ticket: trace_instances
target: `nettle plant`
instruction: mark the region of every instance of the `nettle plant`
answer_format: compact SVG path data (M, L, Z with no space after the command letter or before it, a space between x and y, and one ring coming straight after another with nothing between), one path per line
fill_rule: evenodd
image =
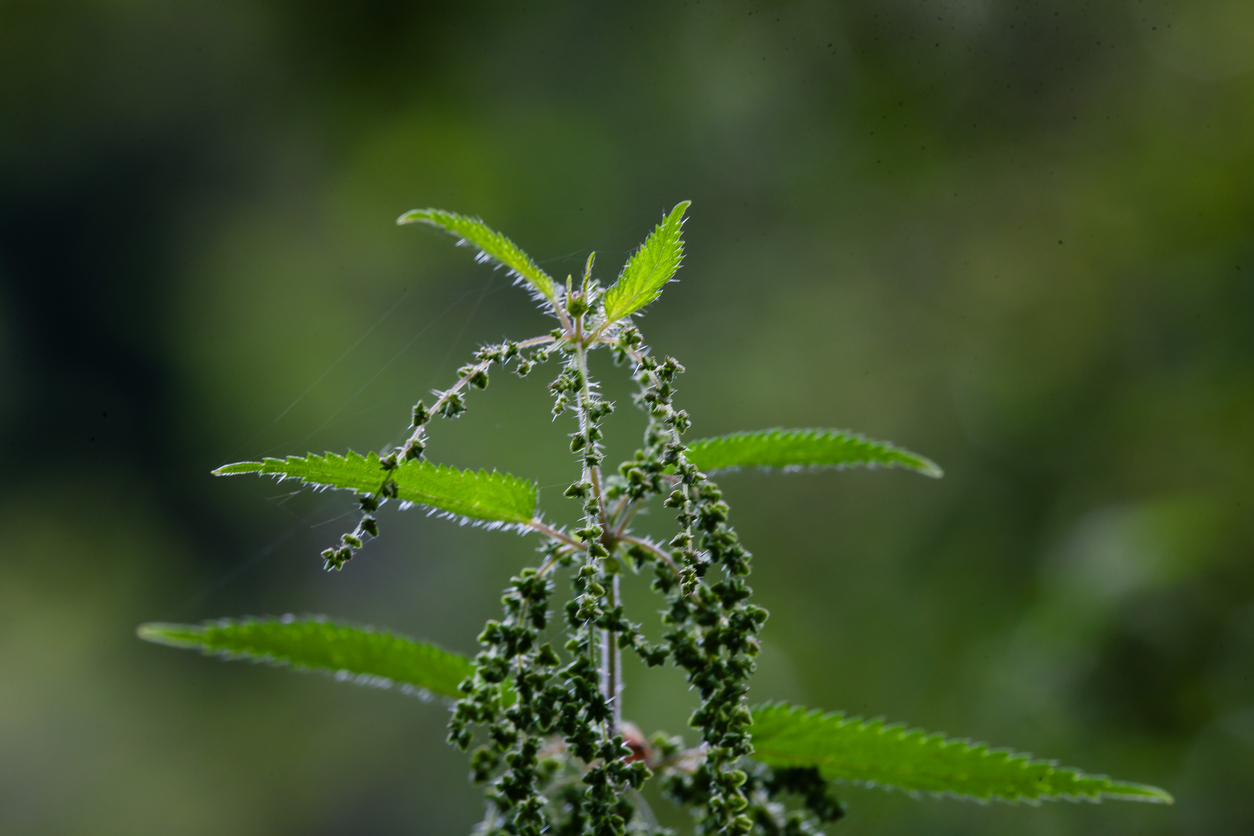
M986 801L1097 800L1107 798L1170 803L1163 789L1091 775L1022 754L895 725L777 703L750 707L745 699L767 611L752 602L751 557L729 521L730 510L711 475L740 468L802 469L897 466L938 478L937 465L897 446L836 430L766 430L684 442L690 415L674 405L680 362L654 356L633 321L675 275L683 255L684 201L667 214L607 289L593 278L591 256L581 280L557 283L509 239L474 218L434 209L412 210L397 223L425 223L449 232L483 261L506 268L558 324L546 335L481 347L452 387L413 407L411 429L402 445L379 454L327 453L225 465L216 475L259 474L357 493L361 522L322 555L327 569L341 570L379 529L375 513L390 500L489 528L539 535L537 564L520 571L503 593L503 617L485 624L474 660L388 632L310 617L222 620L193 625L147 623L138 629L142 639L222 656L334 673L341 680L436 695L453 701L448 740L471 754L471 779L487 786L487 810L478 834L664 834L639 790L655 777L664 796L692 813L696 834L810 834L845 815L832 784L844 782ZM553 420L574 414L570 446L577 474L563 494L582 508L581 524L571 530L546 522L537 507L537 484L499 472L459 470L423 458L432 417L455 418L465 411L468 392L486 387L494 366L524 377L548 362L558 367L551 384ZM647 666L673 665L700 700L689 721L701 738L692 746L662 732L647 740L621 714L622 652L636 653ZM611 471L603 466L602 421L616 408L589 373L589 352L605 348L639 386L632 400L648 416L643 442L632 457ZM663 599L661 643L654 643L625 615L619 580L625 571L653 573L652 589ZM634 532L637 514L656 498L674 513L675 533L667 543Z

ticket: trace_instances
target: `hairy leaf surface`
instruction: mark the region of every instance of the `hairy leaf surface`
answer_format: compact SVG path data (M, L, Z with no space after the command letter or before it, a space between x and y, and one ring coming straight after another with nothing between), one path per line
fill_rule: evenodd
M1173 798L1163 790L1146 785L1115 781L1007 750L990 749L984 744L975 744L875 720L868 721L779 703L753 708L752 742L755 749L754 758L774 767L818 767L823 777L916 792L951 795L979 800L1024 801L1031 803L1047 800L1098 801L1109 798L1171 804Z
M229 659L240 659L331 673L342 679L368 685L417 689L456 699L458 683L473 673L474 665L463 656L384 631L331 622L320 616L299 617L289 616L276 619L217 620L197 625L150 623L138 627L139 638L179 648L191 648Z
M931 477L940 477L943 471L933 462L926 458L888 443L869 439L855 433L829 429L775 429L738 433L695 441L689 446L688 459L705 473L744 467L779 468L785 469L867 467L904 467Z
M506 267L512 274L528 283L533 289L550 302L556 304L557 298L554 280L546 273L522 250L507 237L489 227L479 219L437 209L429 208L412 210L398 217L397 224L421 222L440 228L459 238L459 243L473 246L479 250L477 261L494 261Z
M390 471L383 471L378 454L371 452L365 456L349 451L346 457L331 453L230 464L213 471L216 476L252 473L299 479L316 487L349 489L364 493L378 492L388 478L395 483L398 499L427 506L453 514L478 520L511 523L525 523L535 515L538 489L534 483L504 473L456 469L424 460L402 462Z
M673 278L683 257L682 227L684 220L683 216L692 201L684 201L677 205L629 259L615 284L608 289L603 298L606 321L613 322L637 311L657 298L665 284Z

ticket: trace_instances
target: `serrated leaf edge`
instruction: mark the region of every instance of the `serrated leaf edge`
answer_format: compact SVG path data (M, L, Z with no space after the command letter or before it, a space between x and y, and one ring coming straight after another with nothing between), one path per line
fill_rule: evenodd
M687 221L686 212L691 205L691 199L680 202L667 213L662 222L657 225L642 244L632 252L616 280L605 292L602 308L606 324L612 324L635 315L658 298L666 284L674 280L673 275L681 266L685 255L682 234L684 225ZM645 249L654 236L661 233L666 226L671 223L676 218L676 228L677 242L680 250L673 274L659 287L646 293L651 293L650 298L636 306L620 314L611 316L606 302L614 291L622 282L633 261L641 251ZM633 300L642 294L638 294L627 301Z
M1105 775L1087 773L1078 768L1060 766L1057 760L1034 758L1031 754L1004 747L994 747L966 738L951 738L940 732L931 732L899 722L890 723L882 716L867 720L859 715L850 716L841 711L825 712L820 709L809 709L784 702L756 705L751 709L756 723L758 712L777 711L806 718L837 721L840 726L859 724L859 731L867 731L878 725L880 733L900 730L899 739L918 734L920 742L941 739L945 745L963 746L967 751L982 750L985 755L1008 754L1007 762L1020 763L1024 766L1046 766L1055 771L1072 773L1079 778L1110 783L1113 789L1099 791L1095 794L1052 793L1035 796L1010 796L991 794L987 797L953 791L939 791L910 789L879 781L838 778L828 779L844 783L902 793L917 799L925 796L973 802L985 807L992 802L1038 806L1045 802L1100 803L1105 799L1161 804L1174 804L1174 797L1165 790L1152 785L1128 781L1117 781ZM1145 794L1119 793L1117 788L1140 788ZM814 761L807 758L798 758L799 761Z
M728 465L711 469L708 474L738 472L744 469L790 473L856 469L900 469L909 470L931 478L941 478L944 474L942 468L929 458L892 443L872 438L854 431L831 428L788 428L777 427L754 431L741 431L696 440L688 443L689 452L699 444L748 437L778 438L794 434L802 438L819 438L830 435L842 435L852 440L882 446L892 451L918 459L923 464L916 466L902 462L857 461L828 464L794 465Z
M422 460L417 465L427 464L438 473L454 472L463 475L469 474L485 479L500 478L510 483L511 489L529 488L534 500L530 514L522 519L507 519L475 517L448 510L420 500L399 500L400 508L404 510L417 506L427 509L428 515L456 521L460 524L492 530L525 530L529 521L535 517L538 505L538 483L503 471L465 468ZM285 458L266 457L259 461L240 462L224 465L210 472L215 476L254 474L273 477L279 483L293 478L317 492L328 490L359 490L353 488L314 482L303 476L266 470L268 463L274 462L278 467L292 462L307 463L312 457L324 460L330 458L348 462L353 456L379 469L380 485L388 478L388 473L379 466L379 455L373 451L363 455L351 449L342 455L329 450L322 453L308 453L303 456L290 455ZM412 467L415 463L401 463L398 468Z
M402 225L418 222L441 229L456 238L456 246L477 250L474 258L477 263L490 264L503 269L511 276L515 285L525 287L538 302L556 307L559 303L560 288L556 281L537 265L531 257L509 237L489 226L478 216L466 215L428 207L407 211L397 218L396 224ZM526 260L527 266L537 272L537 277L531 277L485 250L478 244L434 219L431 215L443 215L481 225L486 230L500 237Z
M172 638L161 633L164 628L178 628L178 632L186 633L213 627L226 628L243 625L266 624L276 622L284 624L312 622L384 636L422 646L466 662L472 670L475 664L466 657L429 642L420 642L404 635L370 626L332 620L325 615L315 614L300 616L288 613L278 617L253 617L212 619L198 624L187 624L160 622L149 622L139 625L135 632L141 640L181 649L197 650L204 656L229 661L242 661L300 672L328 676L336 681L384 690L396 690L408 696L416 697L425 702L439 701L452 703L457 696L433 691L428 688L378 675L304 664L272 653L241 652L207 647L204 643L189 639Z

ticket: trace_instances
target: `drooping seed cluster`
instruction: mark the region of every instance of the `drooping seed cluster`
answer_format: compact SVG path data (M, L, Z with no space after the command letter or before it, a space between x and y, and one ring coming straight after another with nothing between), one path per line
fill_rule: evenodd
M328 567L339 568L367 536L378 536L373 512L397 491L389 472L425 453L427 424L433 415L452 418L464 413L466 391L486 387L491 365L512 363L520 377L553 356L564 360L550 387L554 419L573 411L579 422L569 441L581 473L564 495L581 503L581 522L569 533L534 521L544 536L539 567L521 570L502 595L503 617L484 626L474 675L463 682L449 725L449 740L465 750L476 742L475 726L483 730L471 758L472 780L487 785L488 812L476 833L518 836L651 836L670 833L639 814L644 800L636 793L655 769L665 772L664 795L693 812L698 834L812 836L818 823L836 820L841 812L817 772L741 766L752 750L745 699L766 611L748 602L750 555L728 522L729 509L717 486L689 462L681 437L692 421L673 405L676 377L685 370L675 359L654 359L634 326L607 329L597 318L600 289L590 278L591 259L581 287L564 293L563 326L544 338L484 347L430 408L416 404L408 440L381 460L381 489L361 498L363 520L337 547L324 552ZM621 717L621 650L632 650L650 667L673 659L701 700L689 723L701 733L701 747L683 751L680 739L655 736L651 747ZM648 415L643 444L614 474L603 473L602 421L614 411L588 372L588 352L609 346L617 364L628 364L640 388L633 401ZM619 588L623 570L653 568L653 588L666 597L661 645L648 642L640 626L626 618ZM629 523L646 502L659 495L675 513L679 531L665 547L633 534ZM562 608L566 641L561 655L548 639L555 571L569 570L572 595ZM776 795L799 797L809 814L786 815Z
M375 492L358 496L362 517L353 531L343 534L338 545L321 552L326 570L341 570L368 539L380 536L375 512L388 499L397 497L397 487L390 475L401 463L422 459L426 446L426 425L435 414L449 419L459 417L466 409L466 389L485 389L488 384L488 374L492 364L514 364L513 373L524 378L535 366L548 360L551 340L539 339L521 344L509 341L480 348L476 354L476 362L458 369L459 380L451 389L435 392L436 400L429 410L421 399L413 407L409 436L398 448L380 457L381 479L380 487Z
M844 808L836 797L831 794L828 782L824 780L816 767L772 768L757 763L750 770L743 790L750 801L745 813L755 824L755 832L767 836L822 836L818 826L835 822L844 817ZM784 805L775 799L785 794L801 800L801 809L790 813Z
M653 587L667 596L670 607L662 619L668 629L664 636L676 665L682 668L703 702L689 720L701 732L706 756L693 773L676 772L666 781L666 794L696 810L699 833L750 834L754 820L744 813L749 803L742 790L747 775L735 767L740 759L752 752L748 730L753 719L744 700L758 647L755 635L767 618L766 610L746 602L752 592L743 579L749 574L750 555L726 520L729 509L717 487L687 460L681 436L691 422L686 412L673 407L674 381L684 368L670 356L659 362L641 348L638 331L626 328L615 348L632 361L634 377L641 386L635 402L650 414L644 448L620 470L633 496L644 498L668 483L673 486L664 504L675 509L680 531L669 543L671 564L658 566ZM712 576L709 569L717 568L720 578Z
M639 788L651 773L643 761L628 762L632 751L624 743L620 727L621 666L619 662L619 646L636 648L656 664L662 661L642 637L638 627L626 620L618 594L620 565L614 554L618 547L609 528L610 518L601 466L604 460L602 422L613 410L613 404L600 397L599 388L588 372L587 347L576 339L558 344L568 361L550 387L554 400L553 414L555 419L573 404L579 424L571 436L570 450L579 458L581 475L564 493L582 503L582 525L572 533L579 547L571 553L573 598L564 606L568 638L566 648L573 658L564 670L564 686L547 694L557 715L555 726L570 754L587 764L579 782L567 784L559 794L560 807L554 810L555 832L619 836L625 832L635 810L625 791ZM589 324L586 314L595 309L600 289L589 277L591 258L580 291L567 293L567 311L578 333Z
M630 753L617 729L616 692L606 681L615 666L605 654L616 654L615 633L630 637L633 645L647 646L615 600L617 580L604 525L605 516L599 468L604 456L600 443L601 422L613 406L599 397L596 384L589 378L584 344L563 340L556 347L567 360L551 385L555 419L573 406L580 422L569 446L580 460L581 477L568 488L565 495L583 500L583 524L564 540L552 539L546 544L543 571L525 570L504 594L505 620L490 623L479 639L483 648L475 676L465 682L450 725L450 739L465 749L472 740L469 724L487 725L488 743L477 750L472 759L473 778L482 782L491 781L489 813L480 832L534 835L547 831L617 836L626 833L634 809L625 791L640 787L650 773L643 761L629 762ZM548 571L558 565L571 567L573 596L564 607L569 661L563 666L550 644L539 645L539 633L547 625ZM575 780L566 782L551 800L543 794L545 777L551 779L571 757L583 763ZM580 325L594 287L586 283L580 293L567 293L568 313ZM560 738L561 744L552 757L542 760L547 735Z
M536 695L550 680L561 661L550 644L538 644L539 631L547 625L550 582L531 568L516 576L502 601L506 615L502 621L489 621L478 639L485 649L477 655L477 673L459 686L464 696L457 704L449 724L449 739L465 750L472 740L469 724L486 725L488 742L472 755L472 778L478 783L488 782L503 761L509 768L491 784L488 796L491 811L489 833L541 834L544 825L543 800L538 791L543 779L538 756L542 743L539 734Z

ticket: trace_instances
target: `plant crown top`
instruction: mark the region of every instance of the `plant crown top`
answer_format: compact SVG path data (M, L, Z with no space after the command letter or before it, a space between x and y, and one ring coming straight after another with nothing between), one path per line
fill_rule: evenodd
M319 454L225 465L216 475L254 473L357 493L362 514L357 526L321 554L328 569L341 570L379 529L376 513L389 499L480 525L540 534L538 564L517 573L504 593L502 618L486 623L475 660L385 632L312 618L224 620L196 625L146 624L139 631L146 640L222 655L333 673L346 680L454 699L448 739L471 755L471 778L487 786L487 813L476 832L514 836L664 834L640 792L649 777L660 774L662 795L691 811L697 834L801 836L843 817L833 780L985 800L1100 799L1104 797L1166 802L1171 796L1156 788L1089 775L1019 754L894 726L782 705L749 707L745 701L767 611L753 602L748 580L752 558L729 521L730 509L710 474L749 466L783 469L897 466L938 478L942 471L928 459L889 444L839 430L768 430L684 443L691 417L673 403L683 366L672 357L655 358L631 318L659 296L682 262L686 200L666 215L606 289L593 276L595 253L588 258L582 278L559 284L508 238L474 218L434 209L408 211L397 223L421 222L445 230L476 251L478 260L504 266L558 324L548 335L481 347L453 386L414 406L405 443L379 454ZM551 360L558 368L550 386L553 420L573 413L570 447L578 474L563 494L581 505L581 523L572 530L549 524L538 514L536 484L506 474L466 471L429 462L424 456L430 420L462 415L470 391L486 388L494 366L524 377ZM647 666L671 664L683 672L700 702L689 721L701 738L694 748L661 732L647 741L621 714L622 651L636 653ZM601 422L616 408L589 373L588 353L606 348L637 384L633 403L647 415L642 443L631 459L606 470ZM655 644L625 615L619 579L626 570L653 572L652 587L664 600L662 642ZM635 533L631 523L646 504L658 497L675 518L675 535L663 543ZM562 572L571 591L563 604L549 606ZM556 614L565 640L553 646Z

